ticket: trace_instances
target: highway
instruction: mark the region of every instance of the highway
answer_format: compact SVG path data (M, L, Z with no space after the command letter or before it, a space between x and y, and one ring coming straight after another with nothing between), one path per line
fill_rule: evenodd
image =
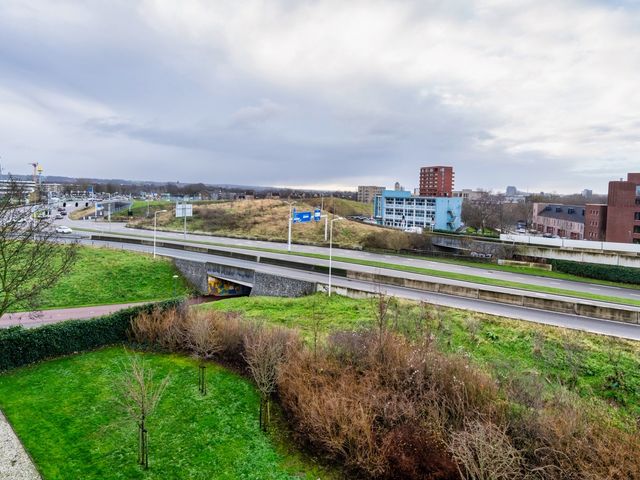
M435 270L457 274L470 275L497 280L507 281L597 295L622 298L631 300L640 301L640 290L636 289L596 284L487 269L480 266L470 266L384 254L334 248L333 253L334 257L341 257ZM203 235L186 234L186 242L210 242L239 250L250 248L265 248L286 251L287 245L283 243ZM124 223L106 223L86 221L73 221L65 219L56 223L62 223L74 229L89 229L120 235L153 237L153 231L127 228ZM402 272L404 277L411 278L418 278L465 286L478 286L478 283L445 279L441 277ZM329 255L329 248L295 244L291 247L294 253L308 253ZM185 242L185 238L182 233L157 231L158 238L165 238ZM312 262L312 258L299 259L308 263L327 264L324 260ZM288 260L296 260L296 256L287 255ZM343 264L353 269L354 264ZM394 275L399 275L397 270Z
M634 340L640 340L640 326L631 324L583 317L575 315L557 313L511 305L507 305L480 300L453 296L361 281L333 276L332 283L338 287L345 287L368 292L382 291L387 294L411 300L424 301L438 305L550 325ZM207 261L245 268L271 274L326 284L328 276L321 273L307 272L255 262L213 256L206 254L158 247L157 253L163 256L188 260ZM92 242L98 245L107 245L116 248L145 252L152 252L152 246L131 244L103 242ZM350 268L354 265L348 264Z

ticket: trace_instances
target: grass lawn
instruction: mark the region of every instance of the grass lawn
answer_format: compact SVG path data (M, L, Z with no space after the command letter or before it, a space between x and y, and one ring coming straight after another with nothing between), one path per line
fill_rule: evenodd
M555 388L564 387L577 391L581 396L599 401L608 409L611 404L623 417L640 416L640 343L509 319L446 308L434 310L432 310L426 328L447 350L466 354L501 381L530 382L538 395ZM312 336L314 315L318 320L321 331L325 334L335 330L356 330L373 323L374 301L370 299L355 300L336 295L331 297L319 295L293 299L266 297L249 297L230 299L205 305L197 308L242 312L248 318L258 318L275 324L299 328L308 342ZM415 302L401 301L397 310L392 308L389 314L390 323L398 322L400 329L413 335L421 313L419 305Z
M334 478L329 473L282 441L287 436L277 431L272 434L261 433L258 426L259 395L249 381L216 365L208 366L208 394L204 398L197 390L197 361L183 356L145 353L144 357L159 379L169 373L171 380L157 410L148 420L150 460L150 469L144 473L136 464L137 444L137 427L131 420L123 419L114 400L113 382L121 373L121 366L126 357L122 347L114 347L85 354L67 357L16 370L0 375L0 405L46 480L61 479L103 480L120 479L230 479L245 479Z
M43 294L41 308L46 309L76 307L91 305L114 304L166 299L174 296L174 282L176 295L184 295L190 290L182 276L175 281L172 276L180 273L169 260L162 258L153 259L149 254L104 248L80 247L77 261L69 274L62 278L58 284Z

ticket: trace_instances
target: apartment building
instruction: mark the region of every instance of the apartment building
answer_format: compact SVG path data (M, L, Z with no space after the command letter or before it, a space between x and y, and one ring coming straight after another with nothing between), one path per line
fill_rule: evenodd
M454 181L454 174L453 167L447 166L430 166L428 167L422 167L420 170L419 190L420 196L431 197L452 197Z
M543 234L556 237L580 240L584 239L585 223L585 214L586 207L582 206L539 203L534 203L532 223L534 229Z
M640 173L628 173L626 182L622 180L609 182L607 209L606 210L606 242L634 243L640 243Z
M379 225L408 230L422 229L427 230L439 230L456 231L461 225L461 218L462 198L444 197L412 196L408 191L384 190L381 194L376 196L374 200L374 218Z
M584 240L601 241L606 241L607 214L608 209L606 204L588 204L584 207L586 211L585 216Z
M385 189L385 187L379 186L358 186L357 201L362 203L366 203L368 204L373 203L374 199L376 195L380 195Z

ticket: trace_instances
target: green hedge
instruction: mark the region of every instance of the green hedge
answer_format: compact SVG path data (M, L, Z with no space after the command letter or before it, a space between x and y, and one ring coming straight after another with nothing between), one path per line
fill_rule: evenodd
M631 284L640 284L640 269L629 267L615 266L598 264L584 263L562 260L550 260L554 271L562 272L588 278Z
M25 328L18 326L0 330L0 371L3 371L51 358L94 349L102 346L120 343L127 341L127 334L131 320L141 312L150 310L156 307L164 309L177 305L179 301L173 300L143 305L122 310L110 315L87 320L71 320L34 328Z

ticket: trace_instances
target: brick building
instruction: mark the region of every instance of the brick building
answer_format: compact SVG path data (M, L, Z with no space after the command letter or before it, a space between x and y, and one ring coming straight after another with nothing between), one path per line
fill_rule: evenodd
M385 189L385 187L379 186L358 186L357 201L363 203L372 203L376 195L380 195Z
M534 203L533 208L533 219L532 217L533 228L544 234L557 237L581 240L584 238L585 225L585 207L573 205L550 204L542 203Z
M634 243L640 243L640 173L628 173L626 182L622 180L609 182L608 198L606 218L606 242Z
M419 192L420 196L437 197L452 197L454 181L454 176L453 167L447 166L432 166L428 167L422 167L420 170L420 175Z
M607 204L588 204L584 207L586 211L585 215L584 240L601 241L606 241L607 213Z

